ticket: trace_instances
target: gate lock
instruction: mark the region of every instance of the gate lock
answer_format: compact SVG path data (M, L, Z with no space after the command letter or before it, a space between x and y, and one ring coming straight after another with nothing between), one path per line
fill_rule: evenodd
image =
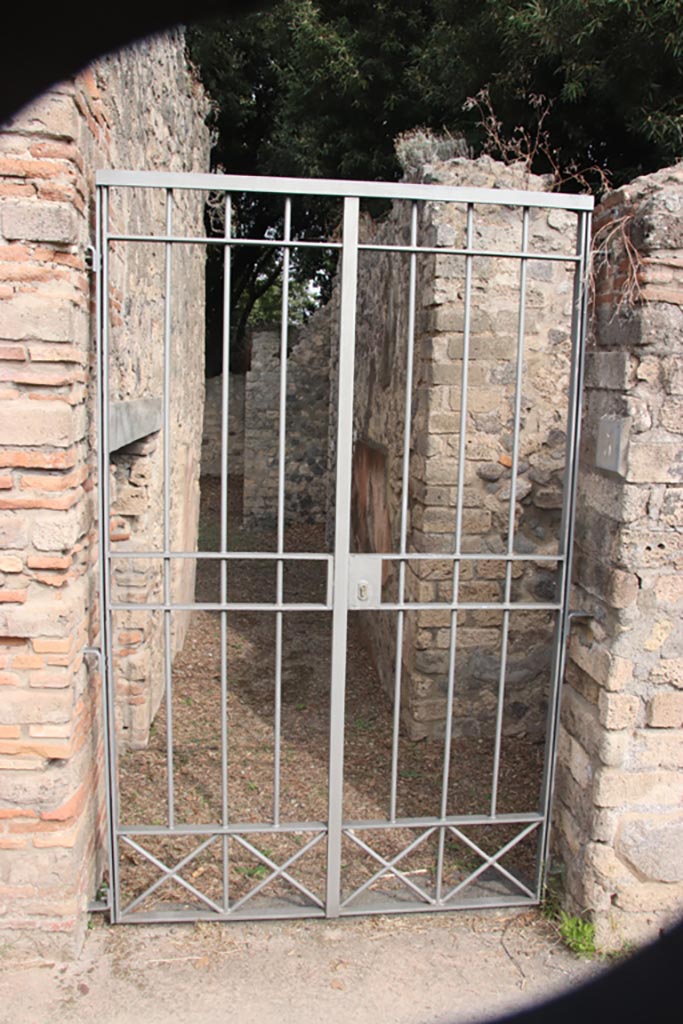
M376 609L380 607L382 595L382 557L375 555L349 555L348 576L348 608L352 610L366 609Z

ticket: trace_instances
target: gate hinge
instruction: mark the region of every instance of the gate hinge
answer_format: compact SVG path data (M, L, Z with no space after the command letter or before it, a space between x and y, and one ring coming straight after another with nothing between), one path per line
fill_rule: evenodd
M594 614L586 610L577 609L575 610L569 610L567 617L570 624L576 620L581 621L592 619L594 618Z
M101 270L101 257L99 252L94 245L87 245L85 251L85 267L88 272L95 272Z

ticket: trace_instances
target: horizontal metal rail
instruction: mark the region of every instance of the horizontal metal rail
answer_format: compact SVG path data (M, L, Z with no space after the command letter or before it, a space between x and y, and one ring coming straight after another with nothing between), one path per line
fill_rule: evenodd
M219 824L192 825L176 824L174 828L162 825L120 825L118 831L120 835L169 837L176 836L204 836L242 833L288 834L302 832L321 832L327 830L327 823L318 821L298 822L263 823L235 822L224 826ZM543 815L537 812L519 812L521 813L477 814L414 817L408 818L397 817L393 822L387 819L368 819L343 821L342 826L345 831L388 830L399 828L431 828L475 825L506 825L539 823L543 821Z
M593 196L519 190L474 188L437 185L377 182L337 179L317 179L201 173L192 174L168 172L109 170L96 171L96 186L153 188L189 190L264 193L293 195L365 198L369 199L420 200L434 202L456 202L467 204L553 208L585 212L594 208Z
M199 244L230 248L237 247L258 247L289 250L300 248L331 250L341 249L341 244L331 241L295 240L246 238L248 237L228 238L220 236L170 236L162 234L137 234L113 233L108 236L108 241L117 242L155 244ZM494 250L486 249L390 244L359 243L358 251L388 252L450 256L507 259L516 259L559 262L570 264L579 263L581 258L572 253L561 253L541 251Z

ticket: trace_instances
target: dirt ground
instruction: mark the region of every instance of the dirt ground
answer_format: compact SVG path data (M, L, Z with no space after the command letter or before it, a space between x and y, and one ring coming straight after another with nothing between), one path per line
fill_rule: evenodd
M536 911L508 912L481 911L475 914L463 913L321 921L110 927L98 922L88 934L82 955L67 965L0 950L0 1022L80 1024L94 1019L109 1024L166 1024L170 1020L192 1024L227 1021L231 1024L340 1024L347 1021L356 1024L442 1024L480 1020L536 1002L591 977L604 968L599 962L580 961L560 945L555 930Z

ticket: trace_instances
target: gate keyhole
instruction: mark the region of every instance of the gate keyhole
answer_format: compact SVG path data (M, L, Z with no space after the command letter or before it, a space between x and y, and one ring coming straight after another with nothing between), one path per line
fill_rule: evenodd
M365 581L359 581L357 589L357 596L359 601L367 601L369 597L370 590L369 583Z

